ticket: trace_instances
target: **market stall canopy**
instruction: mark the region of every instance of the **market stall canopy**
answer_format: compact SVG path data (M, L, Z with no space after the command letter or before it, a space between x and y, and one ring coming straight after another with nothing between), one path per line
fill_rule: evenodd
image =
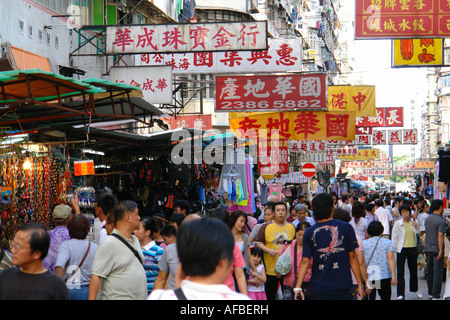
M45 71L51 72L52 70L51 64L48 58L13 46L8 47L9 60L10 66L15 70L25 70L39 67L41 69Z
M91 140L95 141L96 148L106 152L113 150L119 150L122 148L131 146L138 152L142 153L142 151L155 153L159 151L165 151L169 150L182 139L179 133L183 132L187 133L191 138L198 132L193 129L183 128L179 128L171 130L156 132L144 135L117 130L111 130L92 127L90 130L89 136ZM83 128L74 128L69 134L68 138L73 140L82 139L86 134L86 130Z
M76 124L87 124L128 119L143 123L152 127L154 117L164 116L165 114L157 108L143 99L141 90L137 87L105 80L92 78L77 80L37 69L30 70L0 72L0 127L10 126L17 130L60 129L64 127L68 128Z

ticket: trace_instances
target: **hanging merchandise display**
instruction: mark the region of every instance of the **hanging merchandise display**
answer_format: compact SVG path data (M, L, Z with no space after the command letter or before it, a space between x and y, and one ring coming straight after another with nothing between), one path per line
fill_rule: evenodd
M80 187L75 189L75 193L78 199L78 201L80 208L95 208L95 189L92 187Z
M13 154L2 157L0 161L0 185L2 193L2 200L0 203L0 207L2 214L2 233L1 237L3 247L9 247L8 242L12 240L17 229L24 223L37 223L42 224L49 228L53 225L52 213L54 206L60 203L61 199L59 193L62 189L60 184L61 168L63 167L57 159L51 155L39 157L35 156L18 156Z
M227 154L224 156L225 162L222 168L219 185L217 191L221 198L221 204L227 211L231 212L237 210L241 210L247 213L253 214L256 210L256 206L254 194L253 171L253 160L241 149L236 149L230 150L226 149Z

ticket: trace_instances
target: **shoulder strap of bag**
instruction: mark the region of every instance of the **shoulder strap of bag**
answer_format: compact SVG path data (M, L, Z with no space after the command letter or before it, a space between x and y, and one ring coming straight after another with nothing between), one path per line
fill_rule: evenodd
M187 300L186 295L185 297L184 293L181 288L179 288L175 290L174 291L175 294L179 300Z
M113 236L118 239L128 247L133 253L142 265L142 261L141 258L136 250L124 239L120 236L116 234L112 233L111 236Z
M367 266L369 266L372 258L376 249L381 238L381 236L380 236L374 248L374 250L373 250L368 262L367 261Z
M86 251L84 256L77 269L75 270L74 271L66 280L67 283L69 279L75 274L79 271L85 260L90 250L91 243L89 240L88 245L87 251Z
M293 289L296 286L298 273L297 266L297 242L295 242L294 253L294 270L295 278L293 284Z

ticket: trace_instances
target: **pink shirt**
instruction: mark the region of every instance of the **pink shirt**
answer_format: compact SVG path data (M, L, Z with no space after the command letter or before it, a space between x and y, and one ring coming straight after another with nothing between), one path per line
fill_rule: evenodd
M234 270L239 267L246 267L245 262L243 256L239 247L237 244L235 244L233 253L234 255L234 259L233 268L228 278L225 282L225 286L226 285L233 291L235 291L235 285L233 275Z
M284 283L282 284L292 287L296 284L294 283L295 279L295 272L299 273L298 272L300 265L302 257L302 251L298 251L300 252L297 252L297 266L294 270L292 267L290 272L284 276ZM287 245L283 246L279 253L279 257L284 252L285 252L288 247L291 249L291 260L292 266L294 263L294 249L296 245L297 241L293 240L291 244L292 245L287 246ZM309 282L311 277L312 267L312 260L311 258L310 263L310 264L304 279L304 282Z

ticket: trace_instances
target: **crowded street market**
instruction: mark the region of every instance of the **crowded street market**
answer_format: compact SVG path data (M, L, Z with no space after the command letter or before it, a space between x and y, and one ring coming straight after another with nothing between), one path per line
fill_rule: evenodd
M348 300L357 305L369 300L428 302L450 299L449 267L450 233L450 76L448 47L450 7L449 1L289 0L252 0L225 2L214 0L95 0L89 1L1 0L0 9L0 300L144 300L150 307L153 300L200 300L204 305L178 303L169 312L183 316L272 315L284 311L282 301L292 301L288 308L317 300ZM206 304L210 301L240 300L234 304Z

